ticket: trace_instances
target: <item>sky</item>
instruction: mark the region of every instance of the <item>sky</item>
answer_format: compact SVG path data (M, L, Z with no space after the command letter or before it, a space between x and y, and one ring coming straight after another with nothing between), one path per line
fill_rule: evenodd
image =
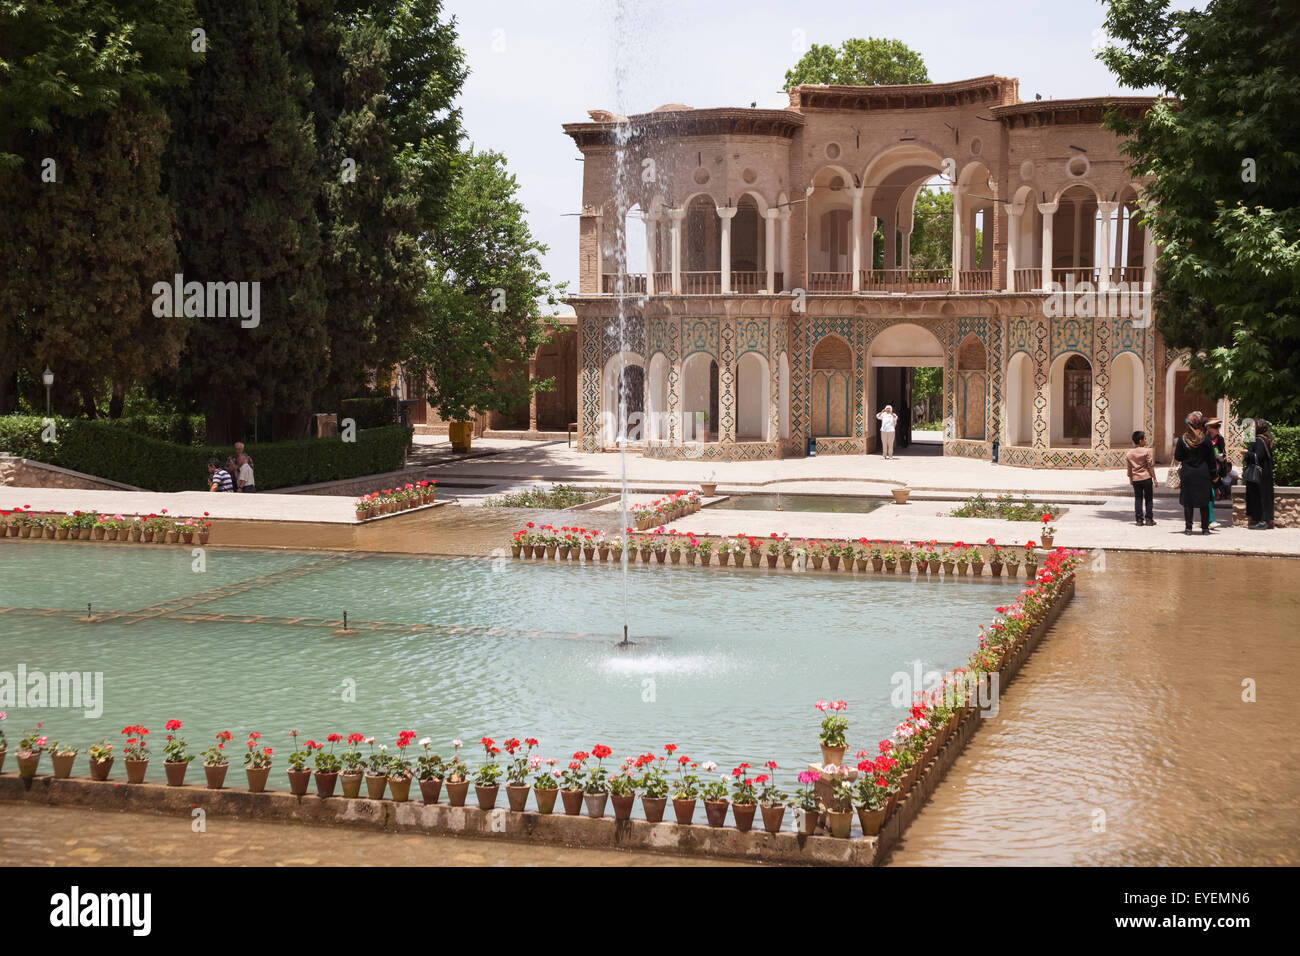
M733 106L786 107L783 78L810 43L836 45L851 37L894 37L921 54L933 82L947 82L993 74L1018 78L1021 100L1082 97L1135 92L1123 89L1092 53L1101 36L1105 8L1099 0L1012 0L988 5L934 0L805 4L794 0L718 0L710 4L680 0L447 0L444 12L454 18L470 72L460 99L467 138L477 148L501 151L517 179L533 235L550 248L543 262L552 279L577 289L577 240L583 166L576 145L560 130L563 123L588 121L587 110L599 107L626 114L647 112L665 103L680 102L698 108Z

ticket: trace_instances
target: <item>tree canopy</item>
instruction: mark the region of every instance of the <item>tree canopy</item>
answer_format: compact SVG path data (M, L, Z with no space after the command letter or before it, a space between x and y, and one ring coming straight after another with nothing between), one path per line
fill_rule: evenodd
M1190 366L1202 391L1231 398L1239 415L1300 422L1300 148L1300 8L1291 0L1215 0L1203 10L1170 10L1168 0L1110 0L1105 28L1113 41L1098 55L1126 86L1167 91L1140 120L1110 115L1108 127L1129 138L1125 148L1137 175L1150 178L1148 221L1159 249L1155 303L1157 326L1168 347L1191 350Z
M793 68L785 74L785 89L802 84L852 85L886 85L930 83L928 71L920 54L898 40L881 38L853 38L844 41L838 49L829 45L813 44Z

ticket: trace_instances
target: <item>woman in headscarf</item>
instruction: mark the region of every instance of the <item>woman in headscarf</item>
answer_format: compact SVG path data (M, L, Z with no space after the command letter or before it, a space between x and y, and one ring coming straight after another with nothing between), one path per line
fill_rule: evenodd
M1255 439L1248 447L1243 460L1243 476L1246 482L1246 504L1250 529L1259 530L1274 528L1273 442L1270 422L1258 418L1255 423Z
M1215 466L1215 450L1212 444L1206 439L1203 414L1194 410L1185 418L1186 430L1177 440L1174 450L1174 460L1180 463L1180 502L1184 508L1185 534L1193 534L1193 509L1199 509L1202 534L1209 535L1209 506L1213 492L1213 478Z

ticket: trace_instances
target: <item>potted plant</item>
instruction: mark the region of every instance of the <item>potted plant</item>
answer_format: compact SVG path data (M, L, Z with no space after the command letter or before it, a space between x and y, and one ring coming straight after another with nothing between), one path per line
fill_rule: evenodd
M830 782L831 803L826 809L827 825L832 837L847 838L850 834L854 812L853 805L854 791L848 768L837 767Z
M831 541L825 547L826 562L830 570L835 571L839 569L842 553L841 547L839 543L835 541Z
M366 738L360 733L353 732L348 735L345 748L340 756L340 779L342 795L345 799L358 799L364 777L366 762L358 747Z
M1007 577L1014 578L1018 575L1019 567L1021 561L1021 552L1013 547L1007 549L1006 556L1006 561Z
M298 749L297 740L300 733L296 730L290 730L289 735L293 744L293 750L288 758L289 766L287 773L290 783L290 790L292 795L300 797L305 795L312 774L306 765L310 752Z
M982 576L984 563L985 563L982 550L977 546L970 547L971 557L971 571L973 576Z
M552 814L563 774L556 766L556 758L542 758L534 754L530 759L530 765L536 772L533 779L533 793L538 812L542 814Z
M1004 554L1000 546L996 544L995 539L991 538L987 542L991 548L990 561L990 569L993 577L1001 577L1004 561Z
M79 752L77 748L62 744L55 740L50 746L51 760L54 770L54 778L59 779L66 779L70 777L75 759Z
M881 554L884 566L887 573L895 573L898 557L892 543L891 545L883 550Z
M379 800L383 799L388 780L388 766L390 759L387 753L387 745L379 744L377 750L375 737L368 737L363 741L370 747L370 753L366 761L365 782L368 799Z
M718 543L716 550L718 558L718 562L719 566L726 566L733 549L732 543L727 538L721 538Z
M215 735L216 744L201 753L205 772L207 789L218 790L222 788L228 768L228 756L224 749L224 744L234 738L230 731L223 731Z
M1041 545L1044 549L1051 550L1053 546L1056 529L1051 523L1054 517L1051 513L1043 513L1040 519L1043 526L1040 532L1040 537Z
M260 745L260 732L250 732L246 745L246 751L244 755L244 763L249 792L254 793L260 793L264 792L271 768L273 751L271 747Z
M149 732L145 727L139 725L125 727L121 733L128 738L123 749L123 755L126 767L128 783L138 784L144 781L150 756L146 738ZM170 785L171 778L170 773L167 779ZM183 767L181 773L183 779L184 772ZM168 721L169 728L172 722Z
M696 550L701 566L709 566L713 550L713 544L708 538L699 538L696 544Z
M700 493L705 497L712 497L716 495L717 486L716 473L711 471L700 484Z
M799 783L804 785L797 789L795 795L796 807L802 811L802 819L799 832L808 836L815 832L819 821L819 807L815 790L815 785L821 775L815 771L807 770L799 773L797 778Z
M729 805L728 796L728 781L726 777L718 777L703 785L701 792L705 807L707 825L713 828L718 828L724 825ZM718 769L716 763L710 761L703 764L701 769L707 773L712 773Z
M683 754L677 758L678 774L673 790L673 806L676 822L680 825L687 825L691 824L700 790L700 783L698 778L692 771L698 766Z
M508 738L503 745L509 757L505 773L508 804L512 811L521 812L525 810L529 793L528 773L530 769L531 750L539 743L535 738L528 738L522 743L518 738Z
M841 764L846 746L845 734L848 724L847 719L838 715L848 707L844 700L827 701L823 700L815 703L815 708L824 714L819 737L823 765Z
M910 493L910 488L906 487L898 487L890 489L896 504L900 505L907 503Z
M97 781L104 781L108 779L114 759L111 746L106 739L102 739L99 743L91 746L89 750L89 759L91 775L91 779ZM1 734L0 736L0 743L4 742ZM0 754L4 753L0 749Z
M459 750L464 744L458 739L453 739L451 743L453 747L453 759L446 765L444 777L444 785L448 793L450 806L459 807L464 806L470 783L468 767L459 755Z
M900 569L903 574L910 574L914 558L914 552L909 541L901 547L898 554L898 558Z
M314 779L319 799L326 799L334 795L341 767L341 760L334 752L334 745L343 738L339 734L331 733L327 737L330 747L327 752L322 744L309 739L305 744L307 751L314 754Z
M418 742L424 752L417 758L415 769L423 801L427 805L437 804L442 787L445 770L445 764L441 757L432 750L431 738L425 737Z
M164 769L168 786L182 786L189 763L195 757L188 750L187 742L173 733L183 726L179 720L167 720L166 727L168 731L164 748ZM130 776L131 761L128 754L127 765ZM138 728L144 734L148 733L144 728Z
M579 750L573 754L566 770L562 772L561 783L561 797L565 815L576 815L580 814L583 802L585 765L590 756L587 752Z
M754 817L757 810L758 799L757 782L755 777L750 776L749 764L743 763L732 769L732 779L731 809L736 828L742 832L748 832L752 827Z
M391 799L397 803L407 802L413 775L413 767L405 752L416 736L413 730L400 731L396 744L399 753L389 761L387 768L387 780Z
M671 563L675 565L680 564L681 558L686 548L685 541L674 532L668 544L668 551Z
M593 561L596 546L595 543L596 537L593 533L583 530L582 550L585 561L589 563Z
M762 559L762 543L758 538L750 537L746 543L748 548L749 562L751 567L758 567Z
M494 808L499 790L499 780L502 774L502 769L496 762L496 757L501 751L490 737L483 737L480 742L485 751L485 761L476 771L474 779L476 799L480 809L486 812Z
M775 772L778 768L775 761L768 761L763 765L768 772L755 777L755 781L761 788L758 799L762 814L764 828L767 833L776 833L780 831L788 795L777 788L775 784Z
M619 771L610 775L608 783L615 821L624 821L629 819L636 800L636 776L637 764L633 758L627 757Z
M642 807L647 821L651 823L661 823L666 805L669 786L663 758L658 758L651 752L638 757L637 764L644 768L639 782ZM664 748L670 757L676 745L668 745Z
M603 817L609 794L609 784L603 768L603 759L611 754L611 750L606 746L598 744L593 747L591 754L597 761L596 765L588 772L583 791L583 799L589 816L593 818Z
M1027 581L1032 582L1036 579L1038 567L1038 559L1036 551L1037 544L1032 540L1025 543L1025 576Z

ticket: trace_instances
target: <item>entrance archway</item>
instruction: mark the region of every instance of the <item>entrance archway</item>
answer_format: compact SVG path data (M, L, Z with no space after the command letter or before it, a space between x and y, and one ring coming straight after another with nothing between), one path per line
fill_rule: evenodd
M928 328L912 323L899 323L889 327L873 339L868 349L867 404L865 417L868 433L878 436L879 423L876 416L888 403L898 417L895 452L911 447L913 452L942 454L942 439L914 441L912 423L919 404L915 399L925 390L927 378L934 380L941 409L946 389L942 372L945 362L945 351L938 338ZM920 369L936 369L938 374L918 375Z
M1057 357L1051 367L1049 378L1050 387L1049 416L1051 445L1090 445L1092 436L1092 395L1093 373L1091 363L1079 353L1068 353Z

